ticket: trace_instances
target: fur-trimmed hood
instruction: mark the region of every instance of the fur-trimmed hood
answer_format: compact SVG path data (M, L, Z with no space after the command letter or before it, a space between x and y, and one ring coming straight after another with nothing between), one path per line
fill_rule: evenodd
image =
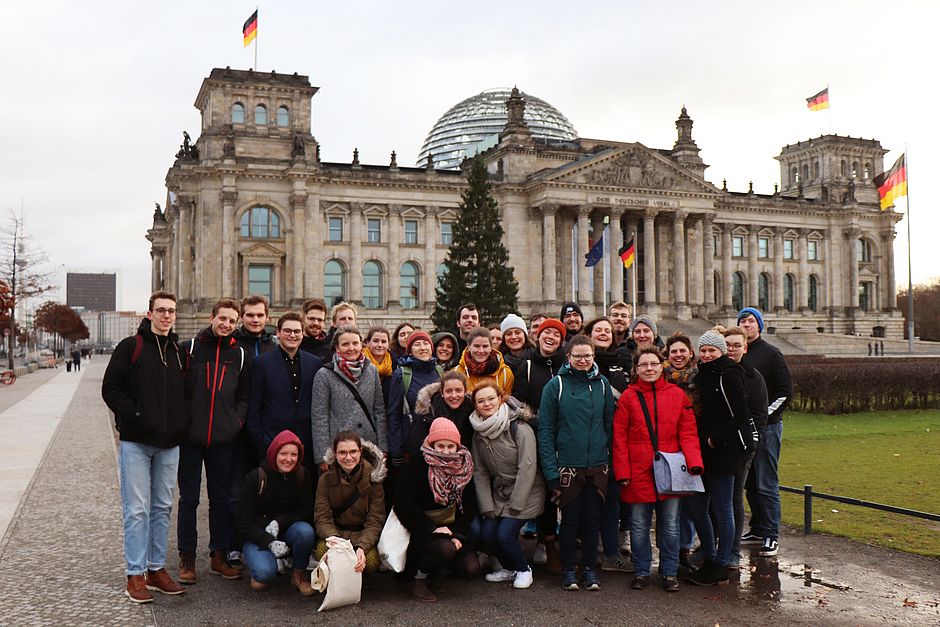
M417 396L414 411L416 415L428 415L431 410L431 400L435 393L440 392L442 384L438 381L427 385L420 389Z
M529 405L511 396L506 398L505 404L509 407L511 414L514 414L516 419L529 423L535 418L535 414Z
M384 481L388 473L383 452L375 443L366 440L362 440L362 451L361 462L366 469L366 463L371 468L370 473L370 480L374 483L380 483ZM332 447L329 447L323 456L322 461L328 465L332 465L336 461Z

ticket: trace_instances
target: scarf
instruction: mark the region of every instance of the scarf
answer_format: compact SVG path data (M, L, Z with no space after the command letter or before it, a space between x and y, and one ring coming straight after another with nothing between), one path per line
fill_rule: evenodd
M334 354L334 361L335 367L347 377L354 384L358 382L364 368L365 356L361 354L359 359L355 361L349 361L343 358L338 354Z
M485 362L481 363L474 361L470 355L468 348L465 353L465 358L464 360L466 369L469 375L476 377L488 375L495 373L499 368L500 362L497 350L492 351Z
M473 463L470 452L466 447L461 446L456 453L450 454L441 453L423 444L421 448L424 459L429 466L428 480L435 502L445 507L456 504L461 504L463 490L472 478L473 468Z
M363 351L364 354L376 368L381 379L385 379L392 375L393 367L393 363L390 351L387 350L385 354L381 360L377 360L373 355L370 348L366 347Z
M502 403L497 411L491 416L485 419L481 418L476 411L472 412L469 418L473 429L483 437L489 439L495 439L509 428L511 420L509 412L509 408L506 403Z

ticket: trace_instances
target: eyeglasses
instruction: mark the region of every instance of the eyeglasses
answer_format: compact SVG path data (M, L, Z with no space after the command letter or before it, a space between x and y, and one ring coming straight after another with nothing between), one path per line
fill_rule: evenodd
M354 450L344 451L337 451L336 453L337 457L352 457L359 454L361 451L359 448Z
M654 370L662 367L662 363L658 362L648 362L644 363L637 363L637 370L649 369L653 369Z
M292 329L282 328L279 332L285 335L302 335L303 331L302 329Z
M171 316L176 314L177 310L174 308L167 308L161 307L153 310L153 312L161 316L169 314Z
M577 355L573 354L569 355L569 359L572 361L587 361L593 358L595 354L591 353L592 354L581 354Z
M305 319L309 322L316 322L323 323L325 322L325 318L307 316Z

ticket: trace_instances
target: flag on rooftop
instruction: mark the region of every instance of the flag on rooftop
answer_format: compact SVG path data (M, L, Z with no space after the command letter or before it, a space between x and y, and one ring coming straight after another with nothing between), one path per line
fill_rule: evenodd
M256 10L243 25L243 36L244 46L247 47L251 42L255 40L257 32L258 12L256 8Z
M880 199L880 207L882 211L892 206L897 198L907 195L906 160L906 154L902 154L895 163L890 170L875 177L873 181L878 191Z
M828 86L825 89L806 99L808 109L812 111L817 111L829 108L829 101Z

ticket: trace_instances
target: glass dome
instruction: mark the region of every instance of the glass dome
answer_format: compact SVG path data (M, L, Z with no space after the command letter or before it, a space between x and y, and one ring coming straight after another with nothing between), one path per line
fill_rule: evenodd
M416 165L421 167L427 164L427 156L431 154L435 169L457 169L464 158L496 144L498 136L508 121L506 103L511 93L511 88L497 88L488 90L466 99L449 109L435 124L427 136L418 157ZM575 129L565 116L550 104L536 97L520 92L526 103L524 118L534 137L548 140L569 141L578 137Z

